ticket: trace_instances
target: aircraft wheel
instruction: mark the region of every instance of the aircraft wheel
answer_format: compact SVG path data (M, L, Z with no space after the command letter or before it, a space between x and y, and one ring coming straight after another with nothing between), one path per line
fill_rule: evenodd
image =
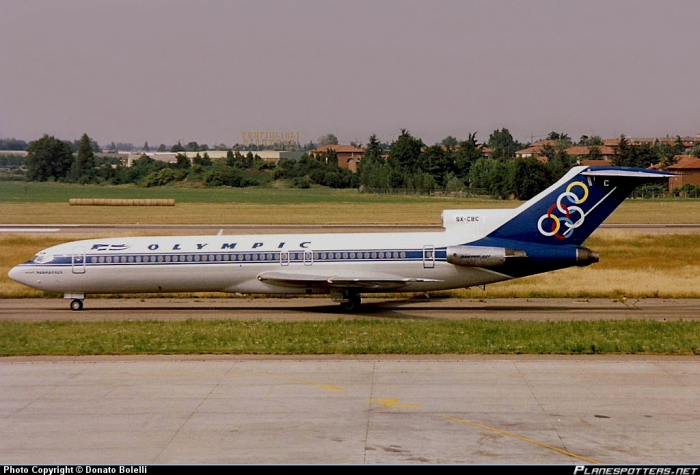
M70 306L71 310L75 311L79 311L83 309L83 300L77 299L73 299L70 304Z
M357 311L361 304L361 297L358 295L352 295L349 297L349 301L341 303L341 308L346 311Z

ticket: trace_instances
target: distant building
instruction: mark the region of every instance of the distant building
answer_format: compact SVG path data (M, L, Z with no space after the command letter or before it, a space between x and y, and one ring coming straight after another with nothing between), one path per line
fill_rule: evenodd
M678 138L677 136L672 137L653 138L640 138L628 137L628 140L631 145L653 145L657 143L662 144L670 145L672 146L677 144ZM694 137L680 137L681 142L685 148L691 148L699 144L700 144L700 133Z
M560 142L555 140L542 140L532 143L530 147L520 150L515 152L515 158L527 158L534 157L541 161L545 162L548 160L544 156L544 151L545 147L549 146L555 148L560 145Z
M198 152L184 151L182 152L150 152L130 153L122 162L126 167L130 167L134 161L145 155L157 161L169 163L176 163L178 154L184 155L192 161L198 153L202 158L206 152L210 159L215 160L227 158L227 151L204 151ZM263 150L250 152L255 156L259 156L262 160L276 164L283 158L287 158L296 160L300 159L303 153L298 151L284 151ZM239 153L244 156L247 155L248 151L240 151Z
M677 163L667 167L667 171L674 173L676 175L669 179L669 191L681 187L686 184L700 186L700 159L689 155L679 155Z
M615 152L613 148L608 146L603 145L601 146L573 146L565 149L565 152L572 157L576 159L577 162L582 164L585 161L602 161L609 162L613 159ZM597 157L591 160L590 156L592 148L597 148L600 153Z
M597 167L602 166L612 166L611 162L607 160L599 160L581 159L583 160L577 161L578 166L579 165L584 166L593 166Z
M308 154L315 156L333 150L336 152L338 159L338 167L347 169L354 173L357 172L358 165L361 160L364 153L364 149L355 147L351 145L325 145L312 150Z

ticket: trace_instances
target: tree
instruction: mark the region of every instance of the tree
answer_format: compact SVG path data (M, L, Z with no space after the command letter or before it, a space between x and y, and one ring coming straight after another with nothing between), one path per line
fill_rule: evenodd
M455 157L455 170L458 177L462 179L466 179L473 164L482 157L482 151L476 140L476 132L474 133L470 133L467 140L460 142Z
M564 145L570 146L572 142L570 137L565 133L560 133L553 131L548 134L547 139L547 140L551 140L559 142Z
M27 152L27 156L25 162L28 169L27 174L28 179L37 181L58 180L67 178L71 170L73 163L73 158L72 147L70 143L45 134L42 138L32 142L28 145Z
M208 154L206 151L202 157L198 152L193 159L193 166L199 166L203 168L211 167L213 163L211 159Z
M597 145L590 145L589 147L589 151L586 157L590 160L597 160L601 159L602 155L601 148Z
M548 143L546 143L542 148L542 150L541 155L546 158L547 162L551 162L554 158L557 152L557 150L555 147Z
M337 137L333 134L330 133L318 138L318 145L320 146L331 145L338 145L338 141Z
M143 146L143 151L148 152L150 151L150 149L149 145L147 141L146 140Z
M630 151L629 158L624 164L627 166L642 168L647 168L652 165L658 163L661 159L658 153L657 147L653 147L648 144L642 144L644 145L632 147Z
M95 159L91 141L87 134L83 134L80 140L77 155L72 165L70 175L71 181L90 181L94 173Z
M583 134L580 138L578 145L583 146L600 146L605 145L601 137L597 135L589 136Z
M419 155L418 168L424 172L432 176L434 180L434 185L437 187L443 188L445 184L445 178L446 174L452 171L452 163L445 149L440 145L436 145L434 146L428 147Z
M366 187L377 190L387 189L388 185L389 166L382 157L383 150L375 134L372 134L370 137L357 170L360 184Z
M514 163L514 169L512 175L512 190L517 199L526 200L530 199L549 186L551 182L551 177L546 164L542 163L533 157L522 159L516 159Z
M686 148L680 136L676 135L676 140L674 144L674 148L677 155L680 155L685 153Z
M25 141L12 138L8 139L0 139L0 150L26 150L28 145Z
M521 148L521 144L515 141L508 129L504 128L500 130L495 130L489 137L488 145L493 151L492 157L496 159L506 159L515 157L515 152Z
M125 181L131 183L137 183L149 176L150 174L155 173L168 166L166 164L155 160L146 155L142 155L137 159L133 161L131 166L125 170Z
M618 144L617 151L613 157L612 161L612 165L617 166L623 166L628 163L630 158L631 148L629 141L623 133L619 139Z
M406 129L401 129L401 133L397 140L391 144L389 151L389 156L392 166L397 167L402 170L412 172L417 169L418 161L424 145L421 139L414 138Z
M176 163L174 164L174 168L176 169L185 170L189 170L191 167L191 162L189 158L185 155L179 152L176 156Z
M454 137L450 135L447 136L447 137L442 140L441 144L445 147L449 148L453 148L457 146L458 144L458 140Z
M181 141L178 140L177 144L172 146L170 150L170 152L176 153L185 151L185 148L182 146Z

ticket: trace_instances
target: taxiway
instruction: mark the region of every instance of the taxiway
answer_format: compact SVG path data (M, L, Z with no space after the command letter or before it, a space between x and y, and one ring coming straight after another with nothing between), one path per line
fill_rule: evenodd
M618 320L622 319L689 320L700 320L700 299L566 299L562 298L532 299L387 299L369 298L363 299L363 305L356 313L346 314L326 296L318 298L200 298L196 299L159 297L114 299L110 298L90 298L85 301L85 311L75 312L70 310L66 299L0 299L0 321L25 321L66 320L89 321L116 320L150 320L223 319L246 320L254 319L274 321L322 320L344 318L399 318L463 319L474 318L509 320Z
M262 463L347 464L700 464L700 366L696 357L505 357L501 356L419 357L174 357L0 358L0 460L6 464L169 464L173 463L258 464Z

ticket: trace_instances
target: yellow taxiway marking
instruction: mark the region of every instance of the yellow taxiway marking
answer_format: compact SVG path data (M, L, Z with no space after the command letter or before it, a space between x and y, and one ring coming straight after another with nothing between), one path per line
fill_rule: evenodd
M383 407L394 408L398 409L401 408L418 408L423 407L419 404L398 404L400 401L400 399L390 398L370 398L367 402L378 404Z
M572 453L562 449L539 442L529 438L505 431L473 422L446 415L441 416L448 420L477 427L508 436L513 437L526 442L546 448L566 455L575 458L594 464L600 464L600 462L578 455Z

